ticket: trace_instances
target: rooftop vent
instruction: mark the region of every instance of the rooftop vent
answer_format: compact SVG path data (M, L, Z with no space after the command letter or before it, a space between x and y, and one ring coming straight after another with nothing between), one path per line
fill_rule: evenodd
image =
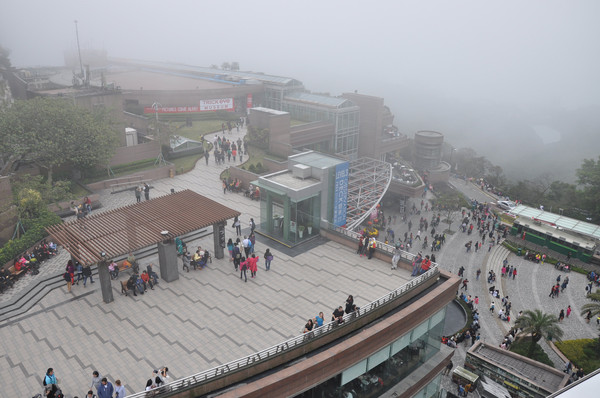
M311 167L303 164L294 164L292 168L292 175L297 178L304 179L311 177Z

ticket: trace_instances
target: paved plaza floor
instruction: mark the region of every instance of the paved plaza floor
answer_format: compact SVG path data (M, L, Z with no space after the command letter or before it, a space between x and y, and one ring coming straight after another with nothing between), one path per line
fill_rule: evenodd
M375 300L408 281L409 273L402 270L391 271L388 263L355 255L353 250L333 242L325 242L308 251L291 257L283 251L275 251L270 271L266 272L261 258L257 278L243 282L228 259L215 260L203 270L185 272L180 268L180 280L171 283L161 282L155 289L137 297L122 297L117 280L113 282L114 303L103 303L98 283L86 287L74 285L70 294L65 287L53 291L24 315L0 324L2 352L0 356L0 378L12 381L4 386L3 393L10 397L31 396L41 391L42 377L48 367L54 367L66 396L83 395L88 389L94 369L111 380L121 379L129 392L142 391L153 369L167 365L173 378L187 376L271 346L301 333L307 319L323 311L326 317L352 293L358 305ZM250 218L259 219L259 203L234 193L223 194L218 176L226 166L218 166L211 160L207 167L203 159L191 173L152 183L151 197L170 193L170 189L191 189L242 212L241 220L246 227ZM136 202L133 192L112 194L101 192L102 211ZM44 273L62 273L68 257L61 248L61 254L43 265ZM200 246L212 248L213 237L209 236L198 241L187 242L190 249ZM266 238L258 237L256 252L260 257L268 246ZM155 256L141 260L142 264L159 261ZM236 236L229 222L227 238ZM247 226L242 232L250 232Z
M155 289L137 297L122 297L117 280L113 282L114 303L103 303L98 283L85 287L75 285L69 294L64 287L54 290L26 314L0 323L0 379L6 381L1 395L9 397L31 396L41 391L42 377L48 367L53 367L67 396L83 396L89 387L93 370L97 370L112 381L120 378L130 393L142 390L153 369L163 366L169 367L172 378L187 376L271 346L300 333L307 319L323 311L326 317L352 293L358 305L378 298L409 280L409 273L402 270L391 271L388 263L357 256L351 248L327 241L300 254L275 251L271 271L265 272L262 257L257 278L242 282L228 259L215 260L204 270L185 272L180 268L180 280L171 283L161 282ZM538 308L556 315L570 304L573 309L571 317L563 322L565 339L597 337L596 324L586 324L578 313L586 300L584 296L585 276L574 273L568 274L571 281L566 292L556 299L548 298L549 290L558 273L551 265L533 264L510 254L509 263L518 267L518 278L501 282L513 305L513 311ZM465 275L470 281L468 294L480 296L482 337L487 343L499 344L509 327L487 311L490 300L486 284L487 248L477 253L465 253L464 243L474 238L461 233L447 235L447 242L435 257L442 268L455 273L461 265L466 268ZM249 218L259 219L259 203L234 193L223 193L218 175L229 165L216 165L211 155L208 166L202 158L192 172L152 183L151 197L168 194L172 190L190 189L241 212L244 233L249 232ZM61 253L44 264L40 275L19 281L9 294L0 295L0 301L13 300L42 276L62 273L69 256L62 248ZM132 191L112 194L107 190L100 193L103 211L134 203L135 197ZM200 245L212 249L213 238L209 236L198 241L187 242L190 249ZM266 238L259 237L256 252L260 257L269 245ZM398 236L402 236L408 227L397 218L397 223L392 226ZM454 365L463 362L466 347L456 349ZM414 214L411 218L414 234L420 217ZM226 236L236 238L230 222L226 229ZM159 261L155 256L142 259L142 264ZM243 130L226 136L236 139L244 134ZM475 271L482 268L482 277L476 282ZM424 214L430 220L431 213Z

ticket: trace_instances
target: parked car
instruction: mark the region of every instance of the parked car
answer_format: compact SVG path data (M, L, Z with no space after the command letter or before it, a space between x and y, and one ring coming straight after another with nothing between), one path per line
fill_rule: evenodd
M499 201L496 203L498 207L504 210L511 210L516 207L516 206L515 202L503 200L505 201Z

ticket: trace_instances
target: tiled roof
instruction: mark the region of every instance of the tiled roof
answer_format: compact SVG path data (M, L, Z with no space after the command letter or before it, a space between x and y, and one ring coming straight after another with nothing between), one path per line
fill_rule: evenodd
M99 253L104 252L108 258L119 256L166 240L161 231L169 231L168 237L172 238L234 218L242 213L189 190L182 191L86 217L46 228L48 232L56 242L65 247L71 255L84 265L97 263L101 258Z

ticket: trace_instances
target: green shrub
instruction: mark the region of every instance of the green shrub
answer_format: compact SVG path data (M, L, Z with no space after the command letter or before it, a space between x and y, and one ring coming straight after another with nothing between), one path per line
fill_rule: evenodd
M583 368L585 374L587 374L592 372L600 367L600 343L598 339L579 339L577 340L571 340L555 343L556 347L574 364L574 366Z
M256 171L256 168L254 164L250 164L252 165L249 165L248 170L249 171L253 173L257 172Z
M30 248L37 242L47 236L47 234L44 228L48 226L57 224L61 222L60 217L53 213L45 209L40 212L39 217L32 219L26 219L22 221L26 232L19 239L13 240L9 240L0 250L0 265L4 265L6 263L15 259L16 257Z
M510 351L518 354L532 359L550 366L554 367L553 363L545 352L538 343L535 343L535 346L533 354L530 358L528 354L531 342L530 338L522 338L514 341L510 346Z

